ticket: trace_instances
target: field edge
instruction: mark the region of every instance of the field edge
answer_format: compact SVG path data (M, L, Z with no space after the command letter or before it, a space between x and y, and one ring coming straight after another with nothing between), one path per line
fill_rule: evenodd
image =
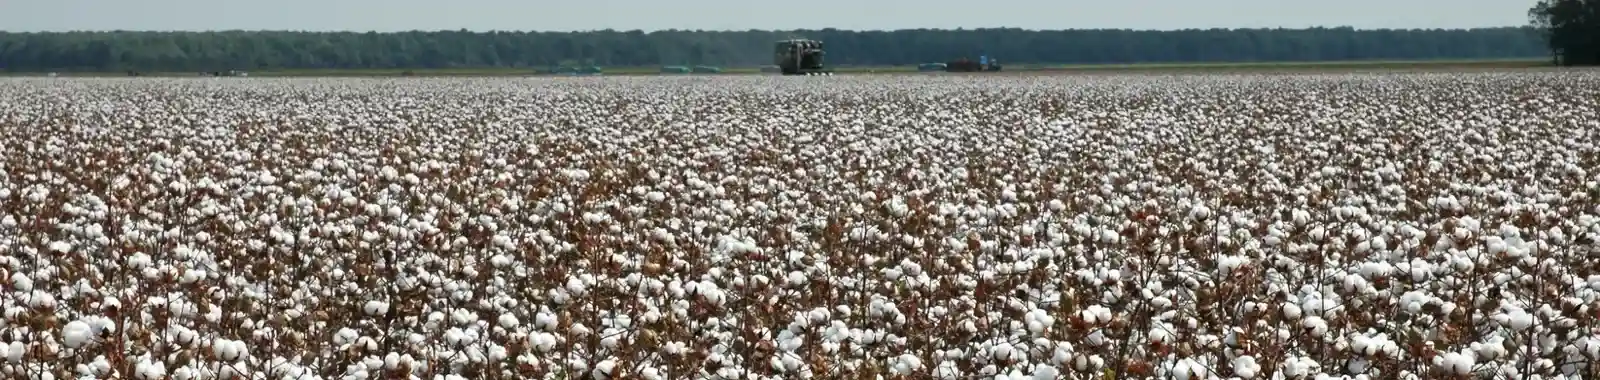
M1146 63L1118 64L1026 64L1008 65L1004 71L995 74L1038 73L1042 74L1069 73L1227 72L1252 71L1278 72L1283 71L1388 71L1557 68L1546 58L1516 58L1511 59L1455 60L1425 60L1403 61L1392 60L1346 61ZM443 68L439 69L305 69L248 71L250 77L487 77L566 76L562 74L551 74L536 68ZM658 67L616 67L605 69L604 76L684 76L777 75L773 73L764 73L757 67L730 67L719 73L662 73ZM879 74L942 74L938 72L927 73L919 72L915 66L839 66L835 69L838 74L866 75ZM127 76L126 72L99 72L63 71L55 74L68 77L116 77ZM179 72L151 72L140 76L171 77L195 77L201 73ZM44 76L50 74L42 72L0 72L0 76Z

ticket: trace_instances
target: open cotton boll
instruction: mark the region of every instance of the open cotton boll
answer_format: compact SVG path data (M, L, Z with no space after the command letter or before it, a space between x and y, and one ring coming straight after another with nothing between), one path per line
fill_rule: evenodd
M941 362L932 370L932 375L935 379L946 380L953 380L961 378L963 373L957 366L955 361L950 360L946 360Z
M1533 326L1535 321L1534 316L1519 308L1514 308L1501 314L1494 315L1494 320L1504 327L1520 332L1528 329Z
M1101 305L1092 305L1080 312L1080 317L1087 323L1093 325L1098 324L1109 323L1112 318L1111 310Z
M1226 277L1231 275L1234 271L1243 266L1249 264L1250 260L1248 257L1240 256L1228 255L1218 258L1216 274L1220 277Z
M898 375L909 375L921 369L923 364L921 358L910 354L905 354L891 358L889 365L891 374Z
M997 345L991 346L989 352L991 357L996 360L1003 361L1011 360L1014 352L1014 347L1009 344L1002 343Z
M62 330L62 342L67 348L74 349L81 348L94 338L94 334L89 324L82 321L71 321Z
M1053 326L1055 322L1055 318L1043 310L1038 309L1034 309L1024 315L1025 320L1025 324L1030 333L1037 335L1042 334Z
M1329 330L1329 325L1323 318L1316 316L1310 316L1303 319L1301 325L1302 329L1310 336L1319 338L1325 335Z
M1291 321L1298 320L1302 317L1302 309L1296 304L1286 302L1280 305L1281 314L1284 318Z
M389 304L385 302L374 300L368 300L363 306L363 310L367 315L374 316L382 315L388 312Z
M499 316L496 320L497 324L502 327L509 329L514 329L520 326L520 322L518 318L513 314L509 313L504 313Z
M218 339L211 342L213 355L218 359L225 362L234 362L242 360L249 357L248 347L246 342L223 339Z
M1152 343L1159 343L1168 344L1172 343L1175 338L1175 328L1170 324L1163 322L1154 322L1155 325L1145 334Z
M1032 380L1052 380L1056 379L1061 375L1059 371L1056 367L1049 365L1042 364L1034 366L1031 377Z
M1285 360L1282 365L1282 375L1286 377L1294 378L1310 376L1320 370L1320 364L1314 360L1306 357L1292 357Z
M134 373L134 378L140 380L163 380L167 375L167 370L165 364L160 361L151 361L141 360L135 364Z
M1440 369L1452 374L1459 375L1471 374L1473 368L1475 359L1473 355L1454 352L1447 352L1433 358L1434 365Z
M1175 363L1169 371L1170 378L1174 380L1197 380L1202 378L1206 373L1206 369L1192 359L1184 358Z
M1245 355L1233 359L1231 363L1234 374L1244 379L1254 379L1260 372L1261 368L1253 356Z
M12 287L18 291L25 292L29 292L33 290L33 283L31 278L24 273L18 272L12 274L10 278Z
M20 364L23 358L27 355L28 349L22 342L14 341L7 345L5 352L7 361L14 364Z
M1504 338L1496 336L1485 342L1474 342L1469 345L1470 354L1476 358L1493 361L1503 357L1509 353L1504 344Z

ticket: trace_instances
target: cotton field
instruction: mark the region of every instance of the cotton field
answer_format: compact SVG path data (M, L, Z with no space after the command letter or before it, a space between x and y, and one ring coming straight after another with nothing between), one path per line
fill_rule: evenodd
M0 79L0 374L13 379L449 379L1585 379L1600 373L1600 73L1548 72L1272 75L696 77L493 79Z

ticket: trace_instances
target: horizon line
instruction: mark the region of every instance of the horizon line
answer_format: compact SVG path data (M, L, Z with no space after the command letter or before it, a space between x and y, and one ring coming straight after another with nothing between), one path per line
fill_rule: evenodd
M1272 27L1194 27L1162 29L1110 28L1075 28L1047 29L995 26L940 28L853 29L832 27L783 29L695 29L669 28L652 30L607 28L572 30L542 30L528 29L520 30L498 29L476 30L464 28L452 29L368 30L308 29L224 29L192 30L178 29L168 30L146 29L82 29L14 31L0 29L0 34L57 34L80 33L300 33L323 33L388 34L462 32L482 34L487 33L622 33L703 32L720 33L822 31L869 32L1016 30L1031 32L1092 31L1170 32L1203 31L1270 31L1293 30L1344 29L1355 31L1463 31L1529 28L1534 26L1526 25L1486 26L1449 28L1425 27L1360 28L1347 25L1336 26Z

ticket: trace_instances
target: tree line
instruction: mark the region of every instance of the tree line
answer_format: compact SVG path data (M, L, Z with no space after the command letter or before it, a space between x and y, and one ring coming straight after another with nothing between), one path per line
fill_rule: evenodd
M1552 56L1561 65L1600 65L1600 0L1541 0L1528 11L1533 27L1540 32Z
M1112 30L1030 30L1010 28L861 31L831 29L772 31L702 31L698 30L550 32L460 31L356 32L231 31L187 32L125 31L0 33L0 71L193 71L307 69L516 68L541 68L566 64L613 66L691 65L750 66L771 64L774 41L791 38L808 38L824 41L831 65L910 65L989 55L1007 64L1057 64L1469 59L1550 57L1545 29L1529 26L1467 29L1410 29L1368 30L1348 28L1264 29L1199 29L1164 31Z

